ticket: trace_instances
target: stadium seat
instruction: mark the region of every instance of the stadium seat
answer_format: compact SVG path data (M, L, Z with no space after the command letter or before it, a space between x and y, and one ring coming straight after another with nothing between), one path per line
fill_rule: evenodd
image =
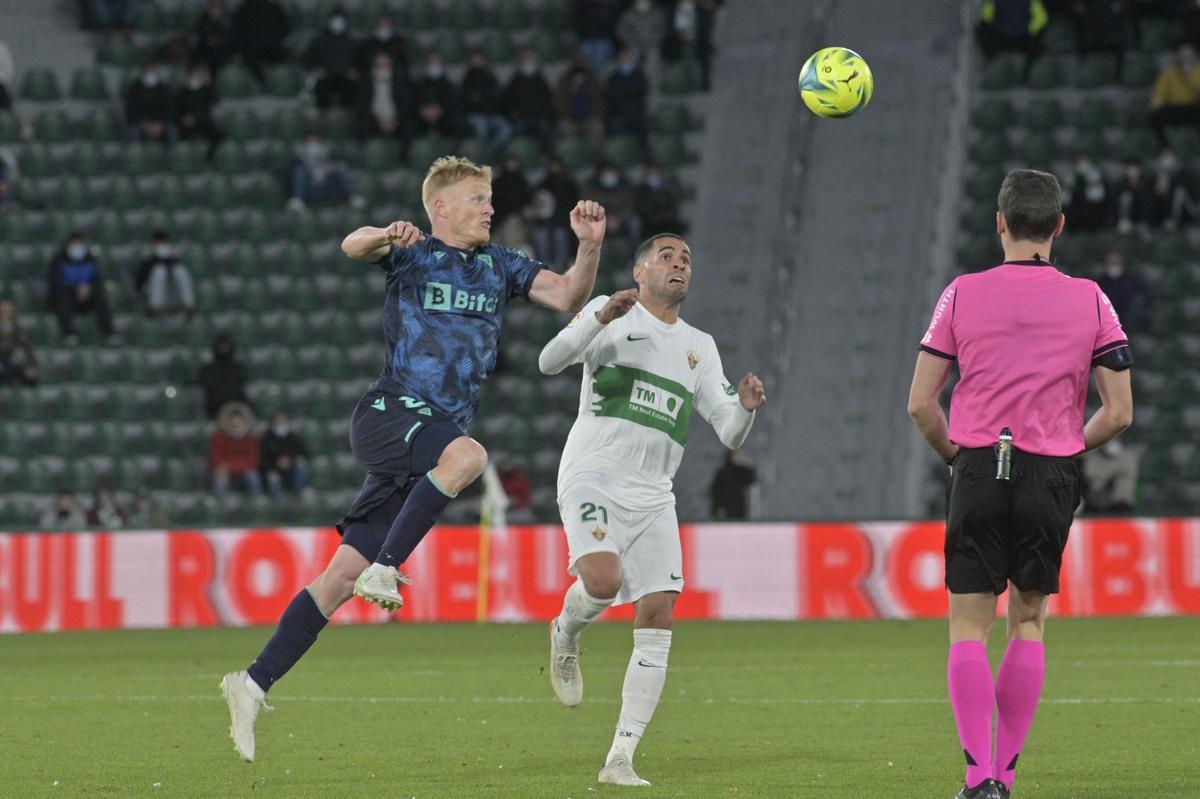
M160 5L152 0L142 0L137 6L135 26L138 31L145 33L158 33L170 30L173 23L172 15L168 14Z
M1169 138L1172 146L1180 158L1187 160L1200 159L1200 129L1178 127L1169 129Z
M412 0L406 4L404 22L406 27L416 31L430 31L436 29L440 24L439 16L433 0Z
M1117 67L1115 54L1109 53L1089 53L1083 57L1080 63L1075 82L1076 87L1082 89L1095 89L1109 86L1117 81Z
M216 92L223 100L238 99L245 99L252 96L255 92L254 79L251 73L244 67L235 63L224 66L216 77L215 88Z
M79 67L73 72L70 92L73 99L91 101L107 101L111 97L103 72L97 67Z
M108 143L120 141L124 134L124 127L122 121L109 109L97 109L88 113L80 120L83 133L94 143Z
M1030 102L1025 115L1025 124L1034 131L1043 132L1052 131L1061 125L1065 124L1065 116L1061 105L1055 98L1036 98Z
M701 71L698 63L690 60L685 60L677 62L666 64L664 68L660 84L660 91L665 95L683 95L699 91L701 84Z
M1011 127L1017 115L1012 103L1008 98L1000 97L986 97L976 106L973 117L973 124L979 130L985 132L1002 132Z
M542 158L541 145L531 137L518 137L511 140L505 148L505 156L514 155L520 159L523 168L527 170L537 169L541 164Z
M1028 135L1021 148L1023 157L1030 167L1046 170L1050 170L1054 161L1058 156L1058 146L1053 133L1033 133Z
M55 198L55 204L62 209L70 211L86 210L91 207L92 201L86 184L80 178L68 178L59 185Z
M529 27L531 20L527 8L522 0L498 0L492 10L491 23L501 29L508 31L516 31L523 30Z
M437 158L450 153L452 149L450 141L437 137L427 136L414 140L409 146L408 164L415 170L425 170Z
M9 111L0 111L0 144L10 144L20 141L22 137L21 122L17 115Z
M484 16L478 3L474 0L455 0L449 7L446 24L459 30L475 30L484 27Z
M1124 87L1134 89L1144 89L1153 85L1158 75L1157 60L1153 54L1142 52L1129 52L1124 54L1124 59L1122 67L1121 83Z
M142 55L139 49L129 37L124 35L107 35L101 41L97 50L97 61L102 64L124 68L131 68L140 64L142 60Z
M687 149L684 138L680 135L654 135L652 139L651 148L654 162L661 166L672 169L684 166L693 160Z
M216 149L213 160L213 167L220 173L228 176L243 174L250 169L250 160L244 148L238 143L234 141L223 141Z
M1021 79L1022 57L1006 54L994 58L985 65L981 83L984 89L996 91L1008 90L1016 87Z
M21 169L21 174L30 178L42 178L55 176L59 170L59 166L49 147L43 144L34 144L24 148L19 155L19 162Z
M299 94L302 86L301 76L294 67L287 65L278 65L267 69L264 76L265 89L267 93L274 97L283 98L292 98Z
M122 175L133 176L148 175L158 169L162 150L140 142L134 142L125 146L121 151L117 161L117 168Z
M34 119L34 129L36 137L43 142L54 144L63 143L74 138L76 125L67 116L62 110L40 112Z
M1077 38L1074 26L1068 18L1055 16L1051 18L1042 34L1042 46L1046 52L1055 53L1073 53L1077 48Z
M49 102L61 100L62 94L53 71L46 69L36 68L26 70L21 93L22 99L38 102Z
M181 141L173 144L168 151L167 162L167 170L171 173L177 175L199 175L207 169L207 163L204 143L197 141Z
M362 148L362 164L363 168L372 172L390 170L396 168L399 164L400 151L397 142L391 139L376 138L368 141Z
M1066 84L1066 71L1063 59L1059 56L1043 55L1035 60L1030 67L1028 77L1028 86L1033 89L1044 90L1060 88ZM997 87L1001 88L1012 88L1010 87Z
M577 171L585 169L591 166L593 162L593 150L591 144L582 136L571 137L563 136L557 139L555 152L567 171Z
M643 155L641 147L637 139L631 136L610 136L605 139L602 149L602 153L604 160L608 161L623 169L639 165L642 161Z
M1159 143L1154 133L1148 129L1126 131L1121 143L1119 150L1121 158L1148 159L1154 156L1159 151Z
M1092 132L1099 131L1117 124L1117 114L1112 102L1105 98L1087 97L1080 104L1075 119L1076 126L1082 130Z
M233 141L240 142L258 138L262 133L261 123L257 115L253 110L245 108L237 108L229 111L222 117L221 122L225 135Z
M663 103L658 106L653 115L653 126L657 133L669 135L681 135L690 131L695 127L695 123L687 106L682 103Z
M510 64L516 59L517 48L512 39L508 36L501 33L495 33L485 36L479 45L489 63L493 65Z

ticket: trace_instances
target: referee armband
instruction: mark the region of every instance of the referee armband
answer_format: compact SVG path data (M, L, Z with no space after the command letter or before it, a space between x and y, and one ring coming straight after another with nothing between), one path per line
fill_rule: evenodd
M1108 349L1092 357L1092 367L1102 366L1113 371L1123 371L1131 368L1134 363L1131 349L1127 342L1116 342L1117 346L1112 346Z

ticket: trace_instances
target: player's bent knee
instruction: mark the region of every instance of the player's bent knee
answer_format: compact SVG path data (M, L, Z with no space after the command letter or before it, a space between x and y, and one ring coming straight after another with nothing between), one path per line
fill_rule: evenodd
M439 460L439 467L445 466L452 474L453 482L462 484L452 487L456 491L464 488L480 476L486 468L488 461L487 452L480 443L469 437L463 436L450 443Z
M585 589L589 595L597 599L614 599L621 588L622 578L619 571L615 574L594 574L583 579Z

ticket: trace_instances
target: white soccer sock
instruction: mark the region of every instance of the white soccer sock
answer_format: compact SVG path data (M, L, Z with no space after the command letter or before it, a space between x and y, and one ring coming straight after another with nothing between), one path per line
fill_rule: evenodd
M653 715L664 687L672 634L671 630L653 629L634 629L634 648L628 665L623 688L623 702L612 746L606 759L607 763L617 756L622 755L632 761L637 745Z
M573 643L582 631L613 603L615 598L599 599L588 594L581 579L577 579L565 594L563 608L557 620L557 631L565 640Z

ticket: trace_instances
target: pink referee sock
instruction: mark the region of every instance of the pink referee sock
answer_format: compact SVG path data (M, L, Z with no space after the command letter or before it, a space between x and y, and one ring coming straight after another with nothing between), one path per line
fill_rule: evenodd
M1017 761L1033 719L1042 689L1045 669L1044 645L1040 642L1025 640L1011 640L1008 645L997 675L995 694L998 712L997 739L994 766L994 777L1002 782L1011 790Z
M995 690L985 648L980 641L963 641L951 645L948 658L947 677L950 698L958 732L967 762L965 782L968 787L974 787L992 776L991 736Z

